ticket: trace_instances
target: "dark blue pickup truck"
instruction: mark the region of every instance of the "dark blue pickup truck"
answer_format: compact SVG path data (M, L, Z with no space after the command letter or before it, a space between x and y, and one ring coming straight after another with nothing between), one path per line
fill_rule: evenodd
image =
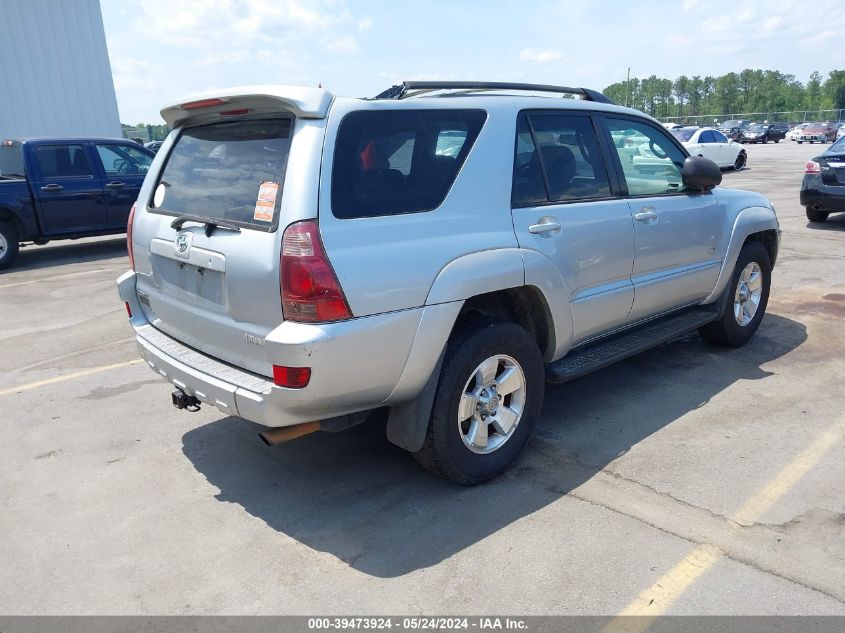
M0 141L0 270L8 266L17 257L20 242L45 243L50 240L120 233L125 232L129 212L154 157L153 153L137 143L121 139L70 139L41 138L36 139Z

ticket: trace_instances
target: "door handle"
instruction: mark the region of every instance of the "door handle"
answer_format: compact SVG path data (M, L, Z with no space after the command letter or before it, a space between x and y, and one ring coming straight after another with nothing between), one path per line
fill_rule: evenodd
M654 207L647 206L642 208L640 212L635 214L634 218L638 221L649 223L649 222L656 221L658 217L658 215Z
M561 230L561 224L556 221L543 219L538 224L530 225L528 228L529 233L534 234L539 234L557 231Z
M113 182L108 183L104 186L107 188L114 189L120 189L124 187L125 187L125 183L117 181L113 181Z
M63 186L56 184L49 184L41 187L41 191L48 192L58 192L63 190Z

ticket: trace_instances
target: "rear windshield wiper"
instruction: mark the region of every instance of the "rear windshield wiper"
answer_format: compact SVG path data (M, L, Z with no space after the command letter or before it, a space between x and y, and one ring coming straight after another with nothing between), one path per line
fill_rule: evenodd
M241 232L239 227L224 220L216 218L190 214L183 214L174 219L171 223L170 227L179 231L185 222L190 221L199 223L205 225L205 233L207 237L210 237L218 227L237 232Z

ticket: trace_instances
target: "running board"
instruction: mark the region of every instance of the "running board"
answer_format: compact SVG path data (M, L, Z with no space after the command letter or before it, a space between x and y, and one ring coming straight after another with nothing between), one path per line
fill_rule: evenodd
M573 380L683 335L719 318L718 310L714 307L709 306L690 309L644 323L631 329L587 345L583 348L574 350L562 358L546 365L546 381L554 383L561 383Z

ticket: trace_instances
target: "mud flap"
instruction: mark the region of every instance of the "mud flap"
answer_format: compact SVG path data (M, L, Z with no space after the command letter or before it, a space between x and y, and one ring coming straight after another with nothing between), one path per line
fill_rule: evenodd
M423 389L417 397L410 401L391 407L389 413L386 431L387 438L392 443L410 452L417 452L422 448L425 438L435 397L445 353L445 348L439 358L432 373Z

